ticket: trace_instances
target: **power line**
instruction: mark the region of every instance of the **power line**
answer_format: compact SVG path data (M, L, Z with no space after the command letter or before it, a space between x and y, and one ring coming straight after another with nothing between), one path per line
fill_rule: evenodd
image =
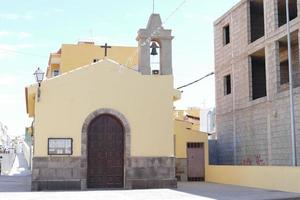
M177 88L179 90L183 88L187 87L196 83L206 78L215 74L216 73L212 72L208 74L203 77L200 78L194 81L184 85Z
M173 10L173 12L167 17L163 23L163 26L177 11L188 1L186 0L185 0L180 3L182 4L179 4L178 8L177 6L175 10Z
M45 56L32 53L20 51L12 50L10 49L0 48L0 50L7 51L9 53L21 54L26 55L37 57L46 58L48 58L48 56Z

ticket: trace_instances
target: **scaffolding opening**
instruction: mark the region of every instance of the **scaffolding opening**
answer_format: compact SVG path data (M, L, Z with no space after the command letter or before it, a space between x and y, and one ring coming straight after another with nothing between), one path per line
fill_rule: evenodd
M253 100L261 98L267 96L266 83L266 75L265 56L265 49L261 49L250 56L251 64L251 91L251 99Z
M289 63L288 54L288 49L287 36L278 41L279 51L278 50L279 58L279 73L280 85L288 84L289 82L289 70L288 61ZM300 79L299 52L298 31L294 31L296 32L291 33L291 41L292 61L293 82L293 86L296 87L300 86Z
M287 19L286 18L286 1L284 0L277 0L277 4L278 22L278 27L279 27L286 24ZM289 19L291 20L295 19L298 15L297 2L297 0L289 0Z
M265 35L264 24L264 1L262 0L250 0L250 26L251 38L251 42L253 42L262 37Z

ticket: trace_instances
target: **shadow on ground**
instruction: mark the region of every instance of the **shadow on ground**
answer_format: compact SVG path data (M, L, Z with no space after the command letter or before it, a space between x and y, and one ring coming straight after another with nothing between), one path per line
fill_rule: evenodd
M200 197L204 197L212 199L233 200L252 200L279 199L300 199L300 194L269 190L258 189L254 188L244 187L229 185L218 184L203 182L178 182L178 188L175 190L178 191L198 196Z

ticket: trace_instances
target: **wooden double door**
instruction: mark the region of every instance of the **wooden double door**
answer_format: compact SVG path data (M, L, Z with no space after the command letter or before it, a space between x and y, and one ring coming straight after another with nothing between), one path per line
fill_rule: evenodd
M89 126L88 131L88 142L87 179L87 188L123 188L124 184L124 130L120 120L111 115L105 114L94 119Z

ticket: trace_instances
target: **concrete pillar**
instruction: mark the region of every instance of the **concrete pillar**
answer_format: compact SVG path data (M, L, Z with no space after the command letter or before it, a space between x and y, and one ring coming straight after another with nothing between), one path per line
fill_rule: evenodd
M277 12L277 0L265 0L264 3L264 8L265 30L265 34L266 38L270 36L277 28L278 27Z
M151 74L150 61L150 56L145 56L149 54L150 48L150 43L146 36L142 38L139 38L138 43L138 69L141 74L145 75L149 75Z
M172 75L172 38L168 38L170 39L164 39L160 41L161 45L160 66L161 75Z

